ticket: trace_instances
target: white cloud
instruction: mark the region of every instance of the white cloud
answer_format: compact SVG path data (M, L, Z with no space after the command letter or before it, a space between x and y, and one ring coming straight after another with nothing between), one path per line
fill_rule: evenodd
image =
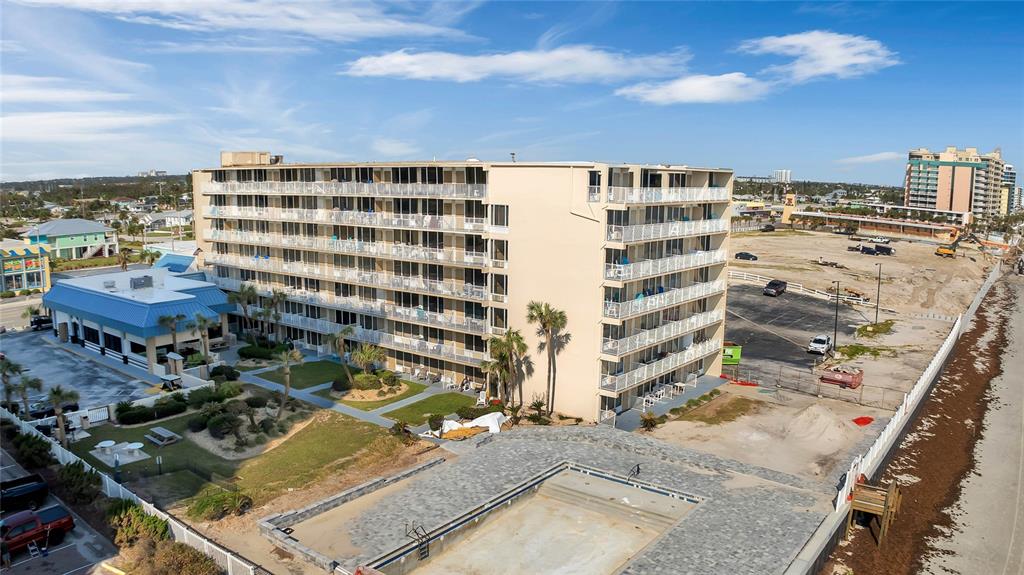
M866 155L843 158L835 161L836 163L848 165L853 165L877 163L900 161L905 160L907 156L906 153L894 152L889 151Z
M27 51L23 45L16 41L12 40L8 40L0 40L0 52L5 53L23 53Z
M574 45L548 49L541 49L482 55L466 55L440 51L415 53L407 50L401 50L377 56L366 56L350 62L344 74L355 76L472 82L494 77L544 83L612 81L641 77L657 77L679 72L680 67L689 59L683 51L643 56L635 56L612 52L586 45Z
M7 103L21 102L30 103L68 103L117 101L129 99L133 96L129 94L89 89L77 86L72 82L64 78L52 77L29 76L12 74L2 74L0 78L0 101Z
M842 79L862 76L900 63L895 54L878 41L867 37L836 33L830 31L815 30L784 36L770 36L746 41L740 45L739 50L748 54L790 56L795 58L791 63L768 67L764 72L776 74L791 82L799 83L822 77L830 76Z
M122 112L34 112L8 115L0 117L0 136L4 142L38 143L42 142L62 144L72 142L86 142L126 138L132 130L152 127L172 121L176 116L159 114L141 114Z
M685 103L721 103L749 101L758 99L770 90L770 84L748 76L744 73L736 72L719 75L692 75L665 82L639 84L622 88L616 91L617 95L644 102L662 105Z
M371 148L374 152L390 158L408 157L419 152L419 148L414 143L392 138L375 138L371 143Z
M148 52L157 53L184 54L215 53L232 54L286 54L309 53L316 51L311 47L300 45L281 45L274 43L241 42L231 41L217 41L215 42L192 42L188 43L172 42L158 42L151 45L147 48Z
M370 38L424 36L461 36L460 32L445 25L447 21L456 20L475 6L462 3L446 5L409 5L406 12L401 11L402 5L328 0L301 3L270 0L185 0L179 1L149 0L17 0L23 4L34 6L50 6L106 14L128 22L196 32L212 32L237 30L266 31L303 35L333 42L348 42Z

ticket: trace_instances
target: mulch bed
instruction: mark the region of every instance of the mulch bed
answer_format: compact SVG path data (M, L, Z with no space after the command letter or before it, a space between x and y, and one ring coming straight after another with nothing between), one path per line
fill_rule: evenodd
M915 483L900 482L904 498L899 514L881 546L877 546L878 522L872 521L869 528L856 528L852 540L836 549L820 573L844 572L842 566L858 574L912 575L918 573L928 556L942 552L930 546L929 540L947 535L955 520L949 511L960 497L962 481L975 469L974 446L983 436L982 422L990 401L990 381L1001 373L1000 351L1006 349L1006 328L1013 303L1010 293L1002 284L996 284L988 294L975 319L973 327L959 340L946 367L911 427L911 432L898 448L882 477L884 484L897 477L910 475L918 479Z

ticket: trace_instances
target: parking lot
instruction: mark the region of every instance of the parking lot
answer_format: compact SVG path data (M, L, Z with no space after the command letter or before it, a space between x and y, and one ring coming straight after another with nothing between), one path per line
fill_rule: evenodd
M46 343L45 338L53 338L52 332L20 332L0 335L0 348L10 360L19 364L26 370L25 374L43 380L43 392L34 392L31 397L44 396L51 387L58 385L68 388L74 388L80 395L79 404L82 408L112 404L122 401L139 399L147 396L148 383L132 383L132 378L97 363Z
M27 552L20 552L12 557L12 567L3 571L5 575L72 575L82 573L88 573L90 568L100 562L116 555L117 551L115 547L76 515L74 530L66 536L62 542L51 546L44 554L32 558ZM28 474L4 451L0 451L0 462L3 480L18 478ZM62 504L59 500L51 494L44 507Z
M835 304L825 300L788 292L778 297L763 296L761 286L737 283L729 286L727 304L726 339L743 347L739 375L744 378L775 382L781 371L798 370L808 372L816 360L820 362L822 356L807 353L807 345L813 337L820 334L832 336L835 317ZM872 320L860 311L847 305L839 305L838 345L851 343L856 326ZM727 372L735 366L724 366Z

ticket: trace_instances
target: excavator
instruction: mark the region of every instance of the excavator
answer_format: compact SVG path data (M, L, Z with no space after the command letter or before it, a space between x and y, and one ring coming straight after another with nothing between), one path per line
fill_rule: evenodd
M964 237L965 234L962 234L958 228L953 228L951 235L953 238L952 243L940 245L935 251L935 255L952 258L956 256L957 247Z

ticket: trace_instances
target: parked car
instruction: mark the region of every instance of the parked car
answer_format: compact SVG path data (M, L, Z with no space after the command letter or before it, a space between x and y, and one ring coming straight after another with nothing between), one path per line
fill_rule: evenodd
M7 481L0 482L0 512L7 513L7 512L37 509L43 505L49 493L48 485L39 474L32 474L27 476Z
M43 399L30 404L29 414L32 419L41 419L55 416L55 410L52 404L47 400ZM75 402L63 404L62 409L65 414L79 410L79 404Z
M30 326L33 332L34 331L48 330L53 328L53 320L51 316L39 315L31 317Z
M888 238L883 237L879 236L875 236L868 239L870 242L878 244L886 244L890 243L890 239Z
M763 294L766 295L776 297L784 293L787 287L787 282L780 280L774 279L769 281L763 289Z
M776 229L774 225L770 224L766 224L760 228L761 233L762 232L774 232Z
M735 255L735 259L753 261L757 261L758 257L752 253L746 252L739 252Z
M860 248L861 253L865 255L878 255L876 247L872 246L861 245Z
M832 341L831 336L825 335L817 335L809 342L807 350L810 353L817 353L823 355L829 352L832 348Z
M40 547L48 547L62 542L67 533L73 530L75 526L74 520L68 509L58 505L37 512L29 511L24 511L13 514L0 521L0 535L7 546L12 555L27 548L33 542Z
M890 246L884 245L876 245L874 249L877 255L881 255L894 256L895 254L895 249Z

